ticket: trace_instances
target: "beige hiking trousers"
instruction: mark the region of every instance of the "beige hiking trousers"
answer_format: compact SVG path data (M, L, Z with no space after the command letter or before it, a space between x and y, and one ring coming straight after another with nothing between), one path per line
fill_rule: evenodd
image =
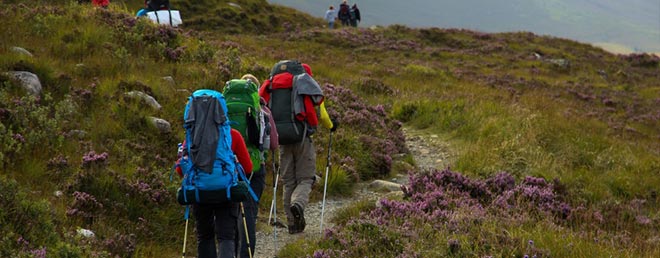
M287 217L287 221L289 225L293 225L294 221L294 217L290 210L291 205L295 203L299 204L304 210L308 204L310 192L315 178L316 170L316 155L314 146L311 138L307 137L301 142L294 144L280 146L280 157L283 185L283 202Z

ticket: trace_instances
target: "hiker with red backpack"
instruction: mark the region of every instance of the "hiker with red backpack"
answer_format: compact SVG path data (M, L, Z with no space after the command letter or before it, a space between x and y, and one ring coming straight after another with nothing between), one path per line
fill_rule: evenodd
M311 135L315 133L319 123L333 131L337 128L338 122L330 118L323 103L324 97L319 85L312 77L312 71L310 66L294 60L285 60L279 62L273 67L269 79L264 82L259 91L260 96L266 100L271 111L277 128L280 148L280 166L284 185L283 202L287 218L288 230L290 234L302 233L306 226L304 211L309 201L309 195L316 176L316 154Z
M347 2L347 0L343 0L341 4L339 5L338 18L341 22L343 27L344 26L349 26L350 22L350 7Z

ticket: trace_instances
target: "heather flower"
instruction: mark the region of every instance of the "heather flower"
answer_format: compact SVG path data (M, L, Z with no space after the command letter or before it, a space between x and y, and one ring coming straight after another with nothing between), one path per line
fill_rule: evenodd
M26 239L21 236L19 236L19 238L17 240L17 244L24 247L28 247L30 243L30 242L26 240Z
M135 26L137 22L137 19L134 17L127 17L122 20L123 21L123 25L127 28L131 28Z
M486 180L486 184L489 186L489 190L496 194L499 194L514 188L515 184L515 179L510 174L505 172L502 172Z
M97 216L97 215L103 207L103 204L97 201L95 197L89 194L84 192L79 192L77 191L73 193L74 200L69 208L66 213L69 216L78 216L87 219L91 219Z
M59 155L55 157L50 159L47 164L47 167L50 169L62 169L67 167L68 166L68 162L67 158L61 155Z
M30 253L34 256L32 257L39 258L43 258L47 257L47 248L45 247L43 247L39 249L31 250Z
M169 60L174 62L179 61L185 52L185 47L178 47L174 48L166 47L164 56Z
M132 256L135 251L136 243L136 236L133 234L128 235L116 234L114 237L106 239L103 244L107 249L111 251L112 254L122 257L128 257Z
M330 258L332 257L328 254L323 251L325 250L317 250L315 251L314 252L313 257L316 258Z
M104 164L109 156L107 152L102 152L104 153L98 154L94 151L90 151L83 156L82 161L82 166L85 167L89 167L93 164Z
M652 223L652 220L647 217L642 215L638 215L637 217L636 215L636 220L637 224L642 225L644 226L649 225Z
M26 140L25 140L24 136L18 133L17 133L15 134L14 134L12 138L21 143L25 143Z

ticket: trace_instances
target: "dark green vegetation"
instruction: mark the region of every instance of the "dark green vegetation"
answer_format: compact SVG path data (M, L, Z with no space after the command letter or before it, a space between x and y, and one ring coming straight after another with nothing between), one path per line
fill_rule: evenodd
M202 18L203 12L183 17L192 28L170 29L132 18L136 7L115 0L109 11L67 1L5 1L0 6L3 28L0 32L0 71L28 71L38 75L44 89L38 97L28 94L8 75L0 75L0 233L0 256L88 257L93 256L147 257L179 255L183 231L183 210L172 198L178 182L169 182L169 171L176 154L176 143L182 140L181 119L187 95L197 88L221 89L225 81L249 72L263 80L276 60L295 58L309 63L328 94L328 110L343 123L335 137L332 195L345 194L356 181L390 176L393 166L395 154L406 152L397 120L415 128L442 135L458 153L451 168L472 180L446 172L459 181L438 180L430 189L449 189L442 195L452 206L429 204L428 211L441 210L466 220L453 220L446 217L431 221L412 216L409 224L399 220L374 221L391 213L366 203L357 204L368 214L354 209L341 214L338 227L323 239L285 248L281 256L292 257L335 253L334 249L352 247L346 255L378 255L389 257L409 252L423 257L504 255L653 257L658 255L658 193L660 164L660 70L657 57L648 55L616 56L582 43L524 33L486 34L461 30L417 29L395 26L370 30L326 30L317 26L324 22L258 1L242 1L233 16ZM567 219L561 214L537 208L547 202L525 199L524 190L526 186L550 193L553 201L586 210L579 219ZM465 189L480 189L503 170L508 173L506 188L479 190L477 195L463 196ZM425 202L425 195L414 197L422 188L413 184L402 205L391 201L387 207L406 215L406 202ZM491 205L504 189L511 190L514 213L502 213ZM158 110L124 95L137 89L154 97L163 107ZM171 122L173 132L161 133L148 122L151 115ZM326 129L318 133L319 171L325 166ZM175 5L200 11L196 1L172 1ZM88 239L75 233L80 227L94 231L97 237ZM484 206L482 217L468 214L476 202ZM383 236L369 245L357 246L370 236ZM29 50L32 57L11 50L14 45ZM231 17L244 15L255 22L242 23ZM205 9L227 8L227 0ZM454 221L459 224L439 227L434 223ZM175 83L162 78L171 75ZM422 236L428 242L415 242Z

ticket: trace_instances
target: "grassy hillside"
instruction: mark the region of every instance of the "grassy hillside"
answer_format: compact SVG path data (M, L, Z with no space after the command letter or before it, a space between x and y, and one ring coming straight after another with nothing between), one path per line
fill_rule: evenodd
M354 181L387 177L400 171L406 159L400 123L443 136L458 154L449 171L417 171L404 197L379 208L364 205L371 214L348 211L353 219L344 221L323 239L290 246L281 253L284 258L316 254L348 257L383 254L387 258L409 253L422 257L531 255L573 257L608 256L649 257L658 256L658 172L660 168L660 70L656 56L642 55L615 56L585 44L527 33L486 34L463 30L411 29L400 26L354 30L328 30L317 27L319 20L259 1L236 1L241 7L230 16L195 14L183 19L191 22L179 29L160 27L133 17L135 6L115 1L108 11L68 1L36 1L51 4L33 5L34 1L5 1L0 6L4 29L0 33L0 141L0 231L5 232L0 243L0 256L88 257L93 256L147 257L179 255L183 231L183 209L172 200L178 181L169 179L169 169L175 157L176 143L182 141L181 119L187 95L199 88L221 89L225 81L249 72L265 79L271 66L280 59L296 58L310 64L327 94L329 112L342 122L333 147L336 179L330 194L349 194ZM44 89L39 95L28 94L6 71L28 71L38 76ZM228 9L226 2L171 1L186 10ZM151 95L163 106L159 110L125 95L134 89ZM430 204L422 211L412 209L427 200L440 198L427 193L441 193L452 206ZM161 132L149 122L151 116L171 122L171 132ZM508 190L512 209L503 209L491 204ZM548 199L528 199L525 188L552 194ZM327 131L318 132L318 152L324 154ZM97 236L88 239L76 231L90 228ZM489 188L498 176L506 182L502 188ZM383 236L371 245L360 245L370 236ZM415 217L410 213L432 214L436 217ZM250 22L236 22L236 17L245 16ZM464 194L473 188L479 195ZM326 162L319 158L319 172ZM31 56L13 48L25 48ZM423 179L426 174L439 180ZM531 250L527 240L536 242Z
M353 1L360 6L362 18L362 26L402 24L414 27L432 27L465 28L488 32L503 32L530 31L538 34L551 35L597 44L609 51L644 52L660 52L659 43L660 36L657 23L660 18L660 7L655 0L636 0L632 1L602 0L598 1L586 0L506 0L494 1L474 0L452 1L420 0L406 1L384 0ZM321 1L273 0L272 2L294 7L321 18L329 4L337 5L342 1ZM624 49L610 48L610 44L623 45Z

